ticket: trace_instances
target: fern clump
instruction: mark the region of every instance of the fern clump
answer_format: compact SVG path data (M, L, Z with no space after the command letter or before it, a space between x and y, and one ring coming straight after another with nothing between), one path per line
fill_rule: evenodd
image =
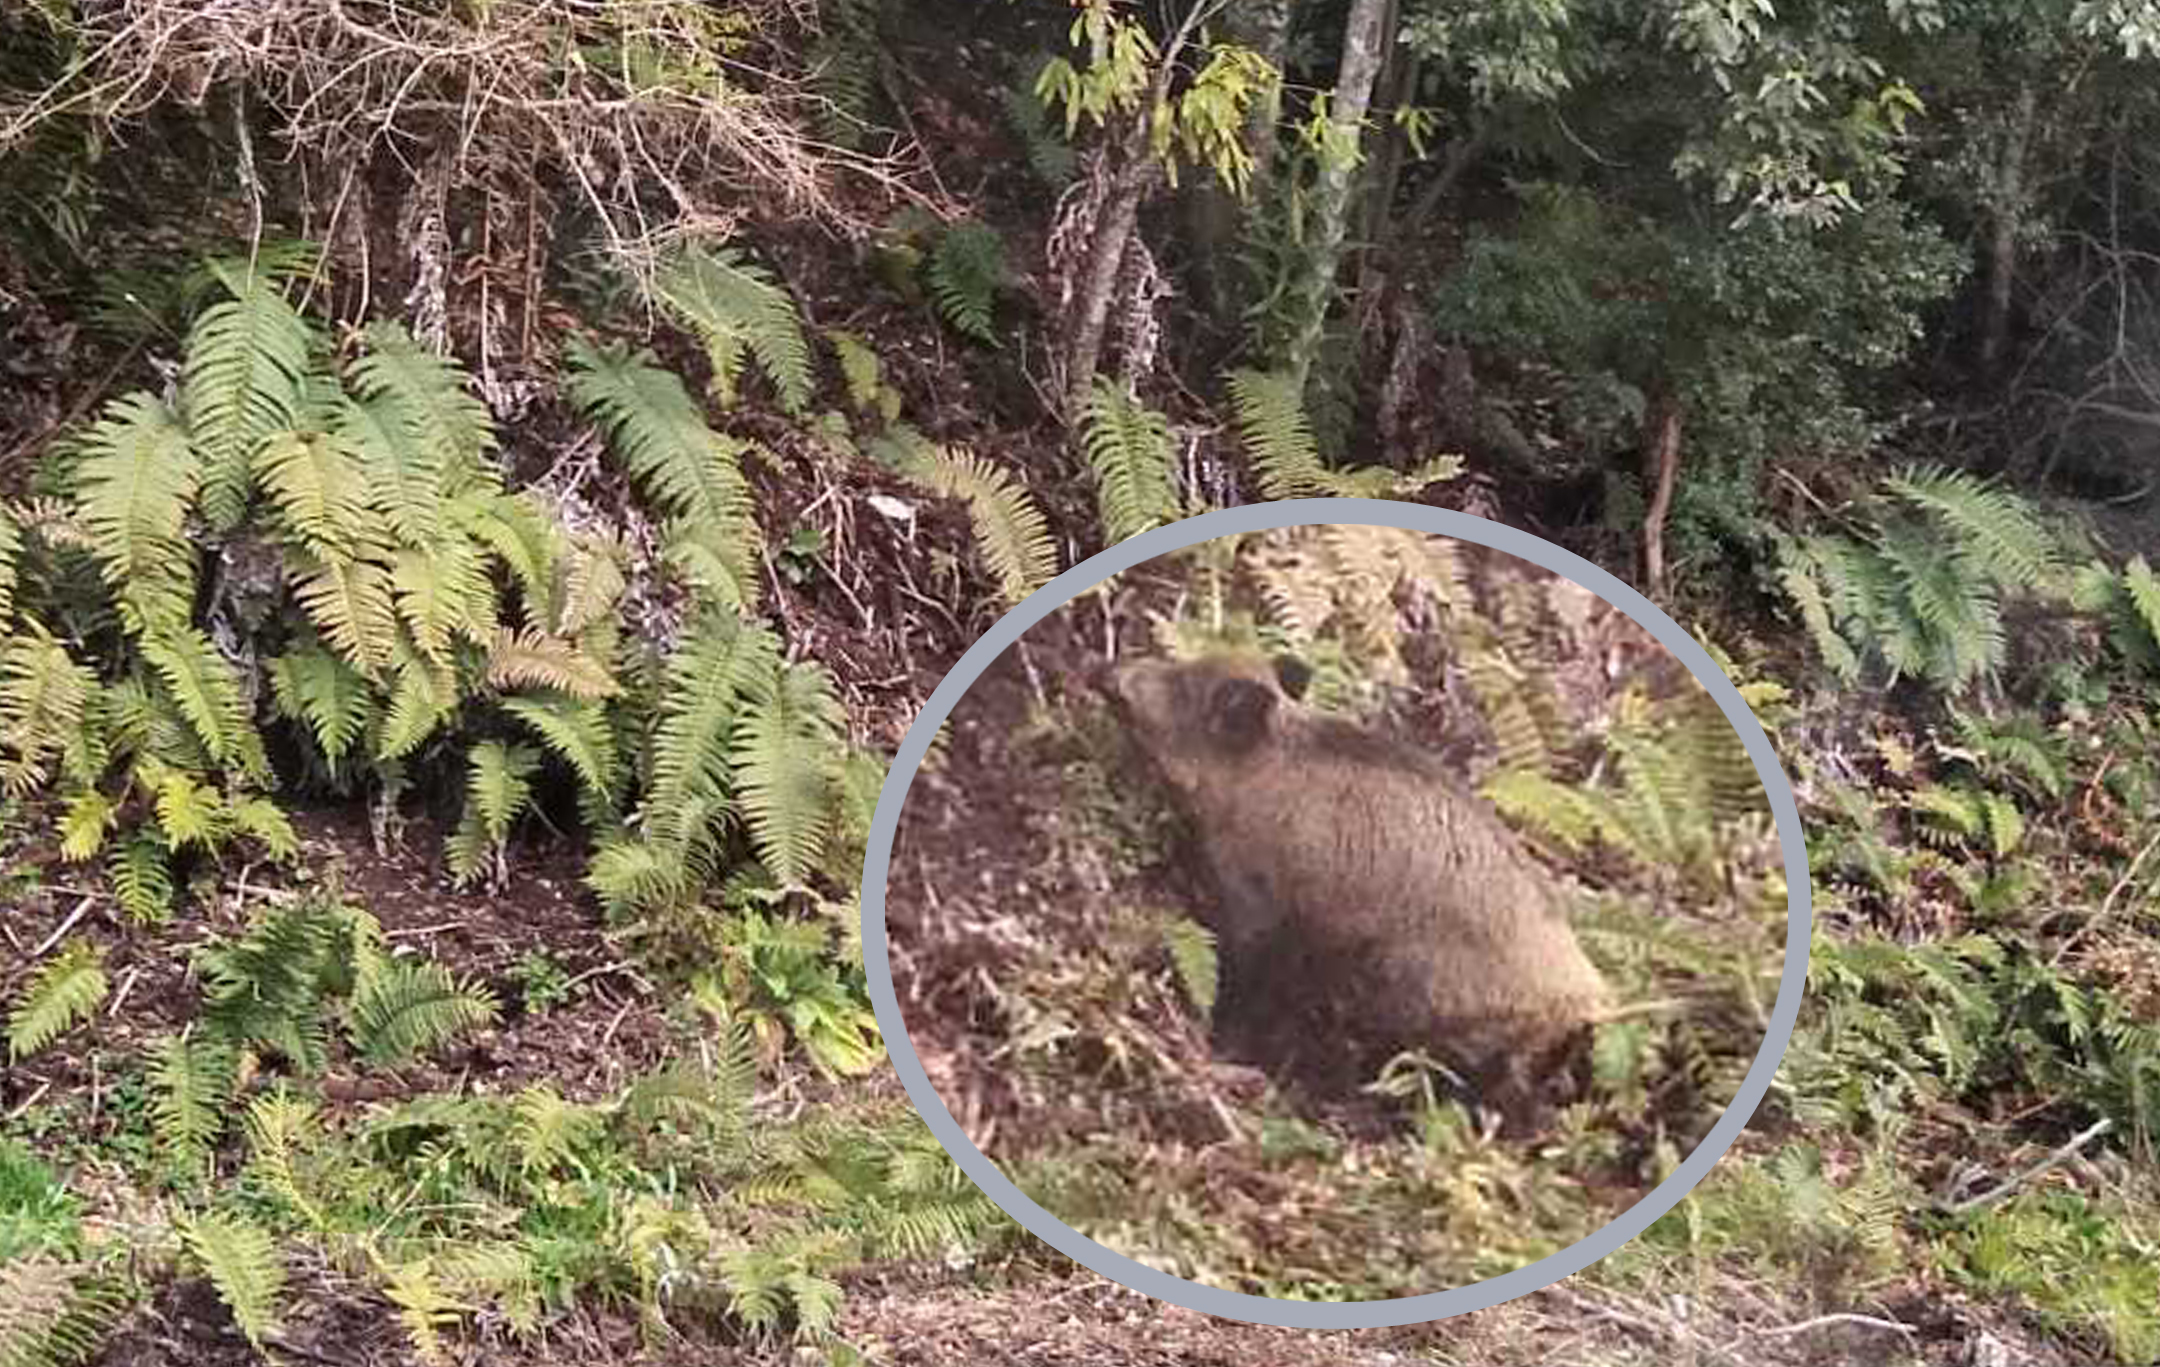
M109 990L100 948L86 940L70 942L38 971L10 1011L8 1025L8 1052L11 1063L36 1052L94 1012Z
M668 517L667 554L694 585L727 605L748 608L756 603L759 535L752 513L749 487L739 467L746 448L710 428L678 377L652 364L650 355L615 346L597 348L575 340L570 350L570 394L584 410L602 424L632 476Z
M653 278L655 300L702 342L712 369L712 390L724 407L735 403L744 362L752 358L773 384L785 412L799 413L808 402L812 387L810 351L793 300L764 270L743 260L735 250L681 247L661 262Z
M270 1231L236 1215L206 1212L184 1218L179 1229L189 1252L232 1315L235 1324L258 1351L278 1329L287 1274Z
M2005 594L2047 587L2059 569L2060 549L2029 507L2014 495L1962 473L1907 470L1892 477L1857 511L1855 535L1819 534L1785 541L1780 582L1825 661L1842 680L1857 680L1871 665L1954 692L1995 674L2004 664L2007 644L2001 609Z
M901 471L935 495L964 499L969 507L977 545L1009 604L1016 605L1055 575L1057 554L1043 513L1012 474L976 454L926 444L906 455Z
M966 221L947 226L936 238L924 268L926 282L939 314L949 326L969 339L993 348L999 345L995 319L996 299L1008 276L1003 240L996 230L978 222Z
M1104 377L1096 378L1087 409L1083 435L1084 453L1096 480L1098 508L1106 541L1113 544L1177 519L1178 509L1173 470L1174 453L1167 417L1148 408L1123 387Z

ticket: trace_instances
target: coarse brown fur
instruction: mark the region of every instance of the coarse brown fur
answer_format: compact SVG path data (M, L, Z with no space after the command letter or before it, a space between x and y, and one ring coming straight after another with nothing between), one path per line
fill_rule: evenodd
M1287 1070L1302 1087L1325 1093L1355 1087L1394 1052L1421 1048L1469 1080L1487 1105L1521 1130L1544 1118L1554 1074L1580 1060L1590 1024L1610 1012L1608 985L1577 944L1552 875L1532 860L1494 810L1429 755L1370 730L1315 713L1286 697L1266 660L1227 653L1186 662L1142 660L1115 671L1111 689L1130 730L1169 786L1194 829L1219 901L1212 918L1222 967L1217 1034L1226 1049Z

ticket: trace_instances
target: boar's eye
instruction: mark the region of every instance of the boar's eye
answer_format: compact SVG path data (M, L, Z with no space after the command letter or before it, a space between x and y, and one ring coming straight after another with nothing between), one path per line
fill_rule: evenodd
M1250 749L1264 739L1269 729L1278 695L1263 684L1249 679L1225 679L1214 688L1211 728L1218 739L1236 752Z
M1275 657L1273 664L1276 677L1285 694L1294 700L1302 700L1313 676L1313 669L1307 662L1296 656L1286 654Z

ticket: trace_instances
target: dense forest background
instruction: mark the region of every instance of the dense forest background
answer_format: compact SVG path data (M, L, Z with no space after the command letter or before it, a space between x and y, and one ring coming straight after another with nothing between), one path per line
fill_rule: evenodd
M2160 826L2160 535L2160 7L2138 0L1164 0L0 0L0 1003L0 1364L569 1360L1225 1361L2147 1362L2160 1355ZM956 1173L892 1081L863 988L856 882L885 760L944 671L1006 606L1102 546L1213 505L1320 494L1425 500L1531 529L1638 584L1726 659L1779 747L1808 819L1818 929L1806 1011L1770 1102L1704 1187L1623 1253L1547 1292L1431 1327L1322 1337L1209 1320L1133 1298L1034 1245ZM908 876L1027 898L1089 870L1029 812L1086 731L1056 680L1218 607L1328 663L1339 692L1409 724L1449 702L1516 777L1511 809L1628 909L1783 905L1709 760L1583 646L1581 610L1494 592L1436 626L1408 609L1403 551L1332 540L1264 561L1200 558L1095 604L985 695L997 736L955 734L931 788L1013 813L1006 851L953 843ZM1277 1296L1397 1295L1423 1266L1327 1216L1349 1171L1360 1218L1438 1225L1461 1265L1536 1254L1508 1238L1622 1209L1677 1159L1738 1060L1756 963L1716 962L1735 1020L1633 1026L1600 1055L1608 1108L1576 1117L1565 1180L1548 1152L1489 1141L1437 1101L1403 1134L1346 1138L1216 1093L1202 1109L1267 1119L1223 1144L1141 1127L1153 1186L1120 1185L1136 1158L1048 1146L1036 1176L1095 1200L1104 1237L1162 1220L1212 1273ZM1190 1097L1183 999L1205 947L1160 925L1084 974L1089 1010L1047 1018L1048 981L953 1006L953 1021L1027 1044L973 1121L1030 1115L1033 1097ZM1061 942L1018 913L999 942L1008 967ZM1220 1201L1262 1215L1263 1250L1198 1216Z

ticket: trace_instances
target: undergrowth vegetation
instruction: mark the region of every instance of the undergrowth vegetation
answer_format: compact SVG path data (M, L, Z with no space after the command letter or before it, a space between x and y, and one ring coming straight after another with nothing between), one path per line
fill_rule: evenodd
M2153 531L2160 21L2140 5L1712 6L691 0L226 6L0 3L0 1367L199 1360L413 1358L874 1358L877 1308L963 1363L1049 1356L1069 1273L962 1179L895 1086L868 993L859 882L888 758L941 675L999 614L1106 545L1253 498L1359 497L1454 507L1534 530L1633 582L1713 651L1765 728L1797 796L1815 916L1801 1014L1766 1100L1706 1182L1627 1248L1540 1296L1371 1346L1402 1360L2148 1362L2160 1356L2160 544ZM891 870L892 967L919 1054L956 1117L1038 1199L1107 1243L1186 1276L1277 1296L1374 1300L1485 1277L1568 1245L1640 1199L1710 1130L1755 1057L1787 957L1785 866L1756 770L1710 697L1608 605L1472 547L1370 526L1222 538L1073 600L972 692L916 777ZM1299 658L1307 704L1423 741L1465 772L1571 887L1579 935L1630 1010L1597 1028L1589 1094L1534 1141L1494 1138L1429 1059L1395 1059L1357 1104L1311 1114L1209 1054L1217 965L1177 826L1138 784L1088 677L1111 659L1229 642ZM1244 1325L1173 1351L1127 1314L1086 1359L1275 1359Z

